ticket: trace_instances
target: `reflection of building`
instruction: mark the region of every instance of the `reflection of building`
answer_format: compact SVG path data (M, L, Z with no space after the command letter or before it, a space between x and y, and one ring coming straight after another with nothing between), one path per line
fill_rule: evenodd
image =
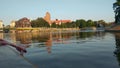
M15 26L15 21L11 21L10 26L10 28L14 28Z
M16 43L16 34L14 33L10 33L10 37L13 43Z
M51 53L52 41L51 39L50 39L46 41L46 46L48 53Z
M47 12L44 18L50 25L52 24L51 21L51 17L49 12Z
M4 21L0 20L0 28L3 28L3 22Z
M29 19L25 17L17 21L16 22L15 27L31 27L31 24Z
M3 39L4 34L2 33L0 33L0 39Z
M32 36L31 33L18 33L20 34L16 34L16 41L20 41L21 44L27 44L31 43Z
M49 41L48 39L46 42L46 46L48 53L51 53L52 41L52 33L50 33Z

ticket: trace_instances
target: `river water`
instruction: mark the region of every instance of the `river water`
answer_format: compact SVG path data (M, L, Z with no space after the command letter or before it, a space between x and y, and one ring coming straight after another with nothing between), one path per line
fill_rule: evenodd
M112 33L101 31L95 31L93 32L85 31L79 32L81 31L61 31L57 32L47 32L29 33L4 33L6 34L0 33L0 38L6 39L6 40L14 43L19 45L20 44L27 46L27 53L24 53L23 57L29 62L33 64L35 67L40 68L119 68L120 62L120 55L119 51L120 43L120 33ZM118 51L116 54L115 51Z

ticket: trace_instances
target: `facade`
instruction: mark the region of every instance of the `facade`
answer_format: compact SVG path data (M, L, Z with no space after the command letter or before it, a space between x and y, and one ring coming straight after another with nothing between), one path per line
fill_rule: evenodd
M15 22L15 27L23 27L21 28L26 27L31 27L31 24L29 19L25 17Z
M10 26L10 28L14 28L15 26L15 21L11 21Z
M51 22L51 16L49 12L46 12L46 14L44 18L44 20L46 20L49 24L49 25L53 24Z
M55 19L57 20L51 22L58 24L59 25L61 25L63 23L70 23L72 21L70 20L61 20Z
M3 28L3 22L4 21L0 20L0 28Z

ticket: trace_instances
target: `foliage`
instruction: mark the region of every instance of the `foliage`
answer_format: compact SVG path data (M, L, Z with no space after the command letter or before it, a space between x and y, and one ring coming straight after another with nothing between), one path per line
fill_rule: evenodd
M51 26L52 28L56 28L56 24L54 22Z
M31 26L34 27L50 27L48 23L49 22L47 22L42 18L37 18L36 20L32 20L31 22Z
M120 23L120 0L116 0L115 4L114 2L113 5L113 9L115 13L115 23Z
M95 24L92 20L88 20L86 23L86 26L89 27L95 26Z
M86 27L86 21L83 19L79 19L81 20L76 20L76 26L80 28L82 28Z
M117 1L113 4L115 5L115 4L119 6L120 6L120 0L115 0Z
M99 26L100 28L100 25L105 26L106 26L106 22L103 20L95 21L91 20L87 20L87 21L83 19L78 19L78 20L70 22L58 24L57 25L54 21L51 25L51 28L78 28L91 27L98 27ZM34 27L50 27L48 23L49 22L47 22L42 18L37 18L36 20L32 20L31 22L31 26Z

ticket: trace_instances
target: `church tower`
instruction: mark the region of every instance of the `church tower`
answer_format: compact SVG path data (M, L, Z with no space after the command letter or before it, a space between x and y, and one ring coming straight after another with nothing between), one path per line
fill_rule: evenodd
M49 24L50 26L51 24L51 16L49 12L46 12L46 14L44 18Z

